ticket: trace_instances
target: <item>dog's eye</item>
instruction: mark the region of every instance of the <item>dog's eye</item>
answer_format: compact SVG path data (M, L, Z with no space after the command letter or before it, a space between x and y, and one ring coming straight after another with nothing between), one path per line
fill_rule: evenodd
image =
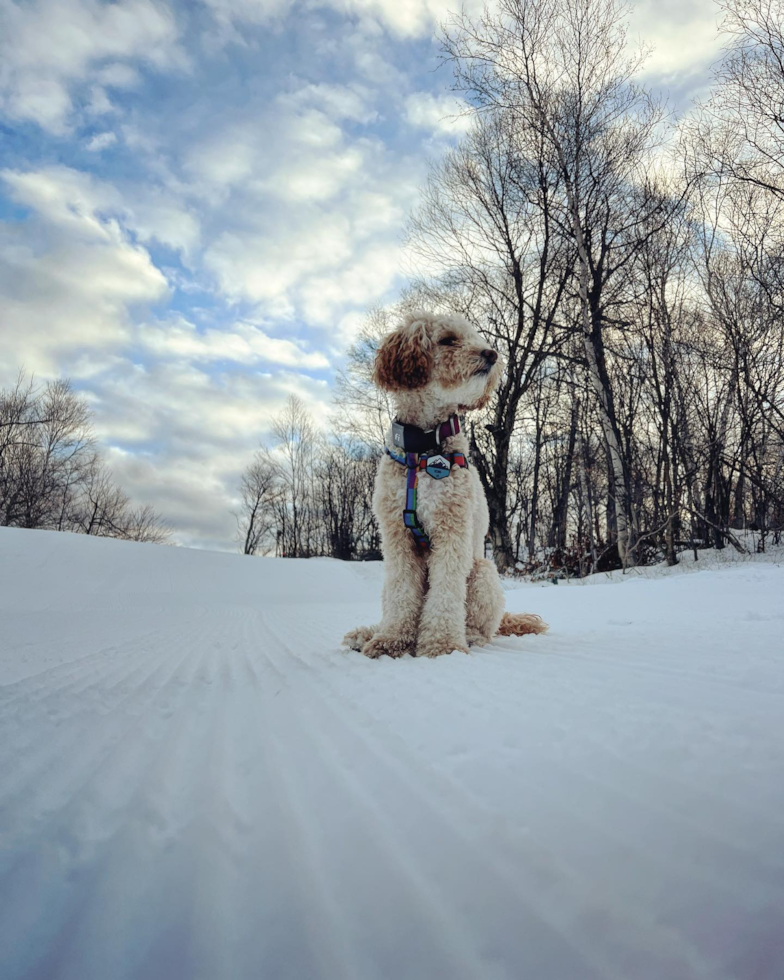
M443 346L453 346L457 343L457 339L454 337L448 336L442 338L438 343Z

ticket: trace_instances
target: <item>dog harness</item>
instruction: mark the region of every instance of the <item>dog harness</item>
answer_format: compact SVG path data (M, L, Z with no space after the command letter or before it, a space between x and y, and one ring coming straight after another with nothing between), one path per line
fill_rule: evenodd
M413 426L404 426L396 422L392 424L394 442L406 451L399 455L388 448L384 450L396 462L407 467L406 500L403 515L404 524L410 531L418 548L427 551L430 547L430 540L417 518L417 488L420 472L424 471L434 479L442 479L450 475L452 467L468 468L468 461L464 453L432 453L420 450L408 451L413 446L421 446L432 441L433 436L437 441L436 448L448 437L460 431L458 418L454 414L450 419L433 430L424 431ZM398 431L401 437L398 443Z

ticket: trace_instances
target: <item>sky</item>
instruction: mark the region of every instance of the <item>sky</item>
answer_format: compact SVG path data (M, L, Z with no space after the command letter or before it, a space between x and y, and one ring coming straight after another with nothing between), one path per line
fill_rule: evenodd
M25 369L39 380L68 376L93 410L96 433L116 479L136 503L150 503L172 524L174 541L190 546L231 550L237 548L234 516L238 478L290 394L298 394L322 425L328 425L332 382L369 308L394 301L406 282L405 225L429 168L466 130L434 33L457 4L441 0L0 0L0 388ZM643 0L632 11L631 36L652 45L645 81L666 93L679 112L705 93L719 48L714 0Z

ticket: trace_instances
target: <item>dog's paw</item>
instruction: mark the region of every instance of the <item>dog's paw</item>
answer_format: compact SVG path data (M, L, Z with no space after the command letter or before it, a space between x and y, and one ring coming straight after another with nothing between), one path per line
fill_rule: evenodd
M481 647L485 646L491 642L491 637L476 632L476 633L469 632L467 635L468 646L474 646Z
M368 657L374 659L385 655L394 658L399 658L407 654L413 654L414 650L413 644L409 639L385 636L384 634L378 633L362 647L361 652Z
M342 640L342 645L354 651L361 652L364 646L370 641L377 631L377 627L369 627L361 626L347 633Z
M457 651L469 654L468 643L464 638L456 638L450 639L439 637L431 640L425 639L419 642L417 646L416 653L417 657L435 658L441 656L450 654Z

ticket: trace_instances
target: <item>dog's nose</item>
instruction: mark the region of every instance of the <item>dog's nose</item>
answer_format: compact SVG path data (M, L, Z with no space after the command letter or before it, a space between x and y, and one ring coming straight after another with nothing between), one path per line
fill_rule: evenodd
M486 349L481 352L481 356L490 364L495 364L498 358L498 355L496 351L491 349Z

